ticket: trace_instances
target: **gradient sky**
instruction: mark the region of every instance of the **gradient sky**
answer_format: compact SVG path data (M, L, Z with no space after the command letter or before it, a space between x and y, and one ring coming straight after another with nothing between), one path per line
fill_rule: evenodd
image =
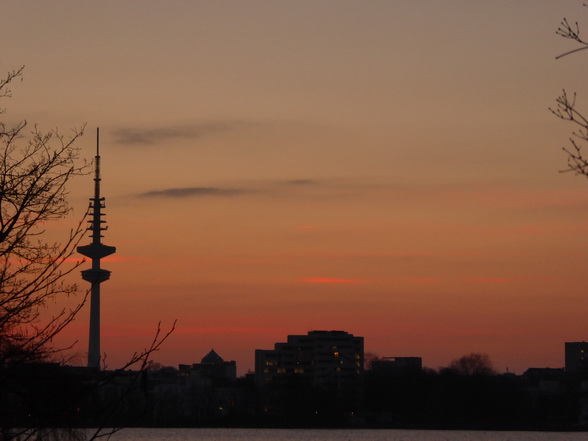
M165 365L198 362L212 347L227 360L237 360L239 374L253 368L254 349L270 349L288 335L333 328L365 337L365 350L384 356L421 356L425 366L437 368L468 352L487 352L499 371L523 372L529 367L563 367L563 342L587 340L588 180L558 171L566 168L565 146L572 128L547 111L563 88L577 92L588 110L588 90L585 86L587 54L554 59L574 46L554 34L562 17L588 22L588 11L579 0L554 0L224 1L3 1L0 7L2 13L0 70L4 72L26 64L24 80L14 85L5 121L25 119L43 129L59 127L62 132L87 121L87 133L78 143L87 159L94 157L96 126L101 127L103 183L109 226L104 243L117 246L117 254L102 265L114 273L102 287L102 347L112 368L148 344L159 320L167 327L177 318L177 330L154 359ZM93 185L90 175L71 183L73 215L60 226L65 230L84 213ZM62 334L60 343L78 340L77 351L87 351L88 309Z

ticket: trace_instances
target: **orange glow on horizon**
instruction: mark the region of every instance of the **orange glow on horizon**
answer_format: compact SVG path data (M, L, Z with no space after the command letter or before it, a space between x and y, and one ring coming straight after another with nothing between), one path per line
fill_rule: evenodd
M173 333L180 334L219 335L234 334L232 335L251 334L267 334L268 332L277 333L287 333L289 328L276 328L258 327L236 326L204 326L200 327L185 328L179 327Z
M101 289L103 349L114 360L148 342L157 323L179 322L176 330L156 357L164 364L184 362L213 346L226 358L238 360L240 371L252 367L254 350L313 329L339 329L364 337L367 350L384 355L416 354L434 368L466 352L487 352L499 366L559 366L564 339L586 340L588 233L588 180L559 172L566 167L565 145L571 128L546 111L565 85L584 93L583 104L588 104L583 70L570 68L584 57L554 62L567 43L553 35L564 9L559 1L481 2L457 0L449 12L445 3L375 0L367 7L361 2L270 2L231 2L231 15L223 2L174 2L174 7L136 7L136 2L117 2L117 15L103 2L85 2L81 8L54 7L53 2L38 2L39 13L31 14L27 2L5 2L3 31L19 37L3 48L1 63L4 72L26 64L24 81L14 85L13 97L3 102L9 122L24 120L63 132L88 120L87 134L76 143L83 161L95 157L94 125L101 125L101 191L106 199L104 242L118 249L101 262L112 273ZM94 185L91 174L72 178L68 200L73 211L69 219L50 228L51 243L60 243L86 211ZM87 304L64 335L86 344L89 308ZM66 278L83 293L91 286L79 274L92 265L88 259ZM80 300L74 297L48 304L51 313ZM588 20L585 8L569 5L569 13ZM483 28L484 48L477 39L462 37ZM63 268L82 262L82 256L73 254ZM420 22L418 38L406 38Z
M426 284L438 282L442 281L442 279L440 278L428 277L417 277L415 278L405 278L397 279L397 281L420 284Z
M513 278L485 277L487 278L481 277L473 277L469 278L465 278L462 280L466 282L481 283L504 283L517 281L518 280Z
M304 231L306 231L315 230L322 226L320 225L304 225L296 227L297 230Z

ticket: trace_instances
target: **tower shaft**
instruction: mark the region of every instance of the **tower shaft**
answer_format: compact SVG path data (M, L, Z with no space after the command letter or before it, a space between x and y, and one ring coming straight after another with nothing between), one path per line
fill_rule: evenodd
M88 367L96 368L100 368L100 356L101 352L100 343L100 283L93 283L91 287L90 310L89 340L88 349Z
M88 367L96 368L100 368L100 358L101 354L100 345L100 284L110 278L110 271L101 268L101 259L115 252L117 248L102 244L101 239L103 237L100 233L108 228L103 226L106 221L102 220L102 216L106 215L102 211L105 206L105 199L100 194L100 164L99 141L99 129L97 129L97 150L95 160L94 197L90 199L88 228L91 232L92 242L88 245L77 247L77 252L91 259L92 265L90 269L83 270L81 273L83 279L91 283L90 311L89 345L88 354Z

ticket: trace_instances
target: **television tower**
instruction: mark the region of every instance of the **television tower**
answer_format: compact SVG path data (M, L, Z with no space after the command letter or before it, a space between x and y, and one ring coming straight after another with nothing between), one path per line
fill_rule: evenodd
M91 235L92 242L88 245L77 247L77 252L91 259L92 263L91 269L81 271L82 279L91 283L90 315L89 346L88 355L88 367L95 368L100 368L100 284L110 278L110 271L101 268L100 261L102 258L114 253L117 248L102 244L101 239L103 237L100 233L108 228L102 225L107 222L101 218L106 214L101 212L105 205L105 198L100 196L100 164L99 141L99 130L97 127L97 147L95 160L94 197L90 198L88 228L92 232Z

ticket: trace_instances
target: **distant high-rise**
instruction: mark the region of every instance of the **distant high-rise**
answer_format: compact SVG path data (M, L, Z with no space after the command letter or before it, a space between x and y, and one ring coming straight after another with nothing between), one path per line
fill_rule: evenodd
M255 350L255 373L257 385L261 387L273 383L287 382L296 377L314 386L354 389L360 385L363 372L364 350L364 344L363 337L358 337L343 331L312 331L305 335L289 335L286 343L276 343L274 350Z
M339 424L343 421L353 419L361 409L363 401L363 381L364 339L344 331L332 331L321 330L310 332L306 335L288 335L287 342L276 343L273 350L255 350L255 379L259 394L259 404L265 416L278 418L282 421L301 422L305 425L310 424Z
M105 206L105 198L100 196L100 164L99 141L99 129L97 129L97 148L95 160L94 197L90 198L88 228L91 232L91 244L77 247L77 252L89 258L92 260L92 267L81 272L83 279L91 283L90 315L89 348L88 351L88 367L100 368L100 284L110 278L110 271L101 268L100 261L102 258L114 253L117 248L102 244L101 239L103 237L100 233L108 228L102 225L107 222L101 218L105 215L102 211Z
M581 373L588 374L588 342L565 342L565 371L568 373L572 373L576 374Z

